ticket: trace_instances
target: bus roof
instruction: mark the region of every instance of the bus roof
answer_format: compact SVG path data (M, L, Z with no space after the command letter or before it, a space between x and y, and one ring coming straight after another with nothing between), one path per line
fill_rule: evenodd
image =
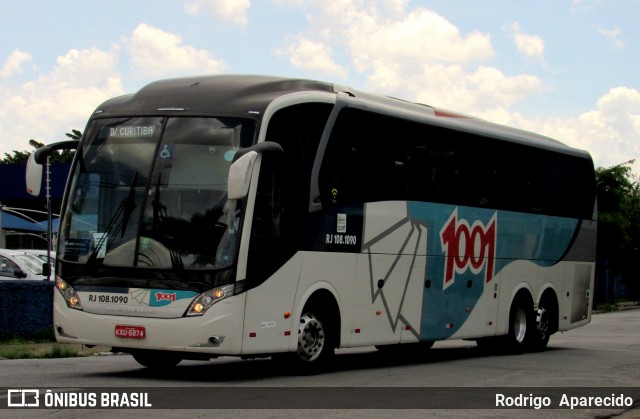
M531 146L579 156L590 159L589 154L585 151L570 147L559 141L534 133L493 123L480 119L427 105L409 102L403 100L356 90L340 85L311 80L253 75L206 75L163 80L150 83L136 93L118 97L105 102L94 112L94 117L104 117L138 115L158 115L223 116L246 117L260 121L269 105L276 99L291 93L302 92L316 92L324 94L337 94L342 91L348 95L349 106L376 111L382 113L406 118L452 129Z
M332 84L309 80L272 77L268 76L216 75L162 80L150 83L136 93L109 100L101 105L98 109L100 116L165 114L186 112L190 115L243 116L248 114L261 116L269 104L278 97L294 92L311 91L334 93Z

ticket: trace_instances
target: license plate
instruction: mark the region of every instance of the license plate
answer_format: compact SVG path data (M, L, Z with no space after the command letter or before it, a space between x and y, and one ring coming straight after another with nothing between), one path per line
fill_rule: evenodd
M146 335L145 327L139 326L117 325L115 327L115 336L118 337L123 338L140 339L144 339Z

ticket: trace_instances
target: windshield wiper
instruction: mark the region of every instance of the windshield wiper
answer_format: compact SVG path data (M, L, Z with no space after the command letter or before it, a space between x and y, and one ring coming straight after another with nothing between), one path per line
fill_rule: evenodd
M114 230L116 230L119 225L121 228L121 237L123 237L131 214L136 207L135 200L135 188L138 176L138 173L136 172L127 195L121 202L118 208L113 215L105 231L101 236L87 261L87 265L93 265L101 248L105 245L105 253L107 249L109 237ZM122 220L119 219L122 214Z
M166 206L163 205L160 200L160 193L161 177L162 173L159 173L153 200L152 201L153 215L152 224L152 228L161 232L164 239L170 243L164 243L169 252L171 264L174 269L181 269L185 267L179 250L174 249L175 239L173 235L167 232L165 228L159 229L158 228L161 223L165 222L169 219Z
M133 179L128 195L122 202L121 205L123 208L123 215L121 233L121 238L123 237L131 215L134 210L136 206L135 201L135 186L137 182L138 174L136 171Z

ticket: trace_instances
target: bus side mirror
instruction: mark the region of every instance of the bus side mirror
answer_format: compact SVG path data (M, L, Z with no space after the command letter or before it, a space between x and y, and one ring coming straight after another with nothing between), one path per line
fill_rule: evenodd
M26 188L28 193L33 196L39 196L41 191L42 177L43 165L35 162L35 152L29 156L27 163L26 172Z
M31 153L27 162L26 175L26 184L27 192L34 196L38 196L41 190L43 165L47 163L47 158L53 151L62 150L77 149L80 141L74 140L64 141L44 146Z
M48 277L52 276L51 275L51 266L50 264L45 262L42 267L42 275Z
M252 176L254 165L259 154L268 153L284 153L282 146L276 142L270 141L266 141L254 145L248 148L239 151L236 155L237 160L234 161L230 167L228 179L228 199L241 199L247 196Z
M241 199L247 196L253 171L253 168L258 157L258 153L254 151L249 151L241 156L230 166L228 180L228 199Z

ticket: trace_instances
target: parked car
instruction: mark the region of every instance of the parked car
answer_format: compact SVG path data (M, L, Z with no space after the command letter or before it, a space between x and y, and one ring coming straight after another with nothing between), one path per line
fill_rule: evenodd
M47 258L47 250L39 249L19 249L16 251L18 251L34 255L46 262ZM56 255L56 251L50 251L50 256L52 265L55 261Z
M16 249L19 251L37 256L39 258L44 262L48 261L47 260L47 250L41 249ZM50 251L50 267L51 277L55 279L55 267L56 251Z
M43 266L47 264L41 259L34 255L26 253L20 250L0 249L0 280L14 279L37 280L46 280L47 278L43 273Z

